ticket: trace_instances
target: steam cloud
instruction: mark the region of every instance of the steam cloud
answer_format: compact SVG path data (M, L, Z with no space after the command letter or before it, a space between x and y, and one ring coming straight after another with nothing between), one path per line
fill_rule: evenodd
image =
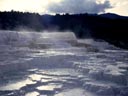
M105 12L105 9L112 8L112 7L109 1L107 0L105 0L105 1L101 3L102 2L97 2L97 0L63 0L58 3L53 3L49 4L48 8L49 12L56 13L76 13L74 14L83 13L96 13Z

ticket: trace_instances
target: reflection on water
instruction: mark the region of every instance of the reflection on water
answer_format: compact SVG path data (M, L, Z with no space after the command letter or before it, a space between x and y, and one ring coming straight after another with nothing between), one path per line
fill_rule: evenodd
M68 52L63 52L59 51L61 52L53 51L49 51L45 53L48 55L55 55L53 56L60 55L74 55L74 53Z
M39 80L37 81L41 80L42 76L42 75L33 74L29 76L30 79L34 81L36 81Z
M56 56L66 56L67 55L72 56L76 54L72 52L63 51L59 50L61 51L49 50L40 50L39 53L34 53L30 55L30 54L28 55L34 57L38 57L43 56L43 57Z
M67 68L63 68L59 69L61 68L58 68L54 69L44 69L39 71L38 73L42 73L52 75L65 75L76 76L82 74L80 73L79 73L75 70Z
M56 96L92 96L87 94L86 94L83 89L78 88L74 88L76 89L66 90L65 91L55 95Z
M45 86L45 85L37 87L38 90L42 90L45 91L43 90L53 91L57 88L61 88L63 86L61 85L50 84L48 85Z
M41 41L39 45L46 43L51 44L50 48L48 49L34 48L36 49L27 49L21 50L17 55L17 51L12 50L8 49L8 52L1 50L0 59L0 76L2 79L8 81L3 84L5 85L0 86L0 96L10 96L10 94L13 96L39 96L37 95L44 96L97 96L96 93L99 96L128 96L128 92L127 88L128 82L128 56L127 51L121 50L114 47L110 46L104 42L99 42L98 45L96 41L95 40L94 44L90 44L91 47L82 47L74 46L67 42L65 39L67 39L67 35L62 38L64 40L60 40L60 35L58 36L57 37L55 33L52 39L50 39L52 35L47 36ZM14 68L18 70L13 73L24 73L22 74L15 74L11 75L7 73L9 75L3 75L2 71L7 72L5 71L13 72ZM98 51L92 51L96 48L94 47L98 48ZM27 70L22 71L20 67ZM90 48L92 49L89 51L85 49ZM94 93L95 95L94 95L90 93ZM8 48L7 46L4 48ZM2 56L4 56L4 60L3 58Z
M39 96L39 93L35 91L33 92L28 93L24 96Z
M28 79L24 79L26 80L21 80L14 82L10 82L10 83L0 87L0 90L18 90L22 87L27 85L28 84L35 84L37 82L34 82Z
M25 77L28 79L19 80L21 79L18 79L17 82L14 78L16 78L20 75L18 74L12 75L11 78L13 79L11 83L11 80L9 80L10 82L5 85L1 86L0 88L0 96L2 93L1 94L2 90L4 92L5 90L5 93L10 90L10 92L6 94L14 94L12 95L17 96L17 94L20 94L22 96L40 96L38 95L45 96L54 96L52 95L57 94L63 90L66 89L74 88L77 85L79 76L82 73L77 72L76 73L74 69L63 68L49 69L41 69L37 68L39 69L31 69L24 71L23 77L25 73ZM22 76L18 77L21 78L22 78ZM17 91L16 93L14 92ZM15 80L15 82L13 81ZM20 74L20 71L19 72ZM73 74L74 73L76 74Z

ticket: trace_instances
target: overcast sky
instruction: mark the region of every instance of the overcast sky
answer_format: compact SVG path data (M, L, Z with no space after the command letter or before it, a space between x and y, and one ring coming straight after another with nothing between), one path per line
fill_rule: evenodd
M122 15L128 16L128 0L0 0L0 11L9 11L13 10L18 11L22 11L37 12L42 14L55 13L87 13L102 13L109 12L116 13Z

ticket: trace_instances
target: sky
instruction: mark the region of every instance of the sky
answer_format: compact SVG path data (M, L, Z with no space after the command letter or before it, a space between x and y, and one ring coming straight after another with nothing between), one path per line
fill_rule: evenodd
M11 10L27 12L36 12L42 14L48 14L65 13L71 13L75 14L84 13L114 13L125 16L128 16L128 0L0 0L0 11L11 11Z

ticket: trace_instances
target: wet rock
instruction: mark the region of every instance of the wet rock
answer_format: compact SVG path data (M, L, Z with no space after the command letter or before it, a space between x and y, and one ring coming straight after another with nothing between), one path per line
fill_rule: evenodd
M113 91L112 87L106 84L95 82L87 82L84 84L84 88L89 91L93 92L100 95L114 95L114 91Z

